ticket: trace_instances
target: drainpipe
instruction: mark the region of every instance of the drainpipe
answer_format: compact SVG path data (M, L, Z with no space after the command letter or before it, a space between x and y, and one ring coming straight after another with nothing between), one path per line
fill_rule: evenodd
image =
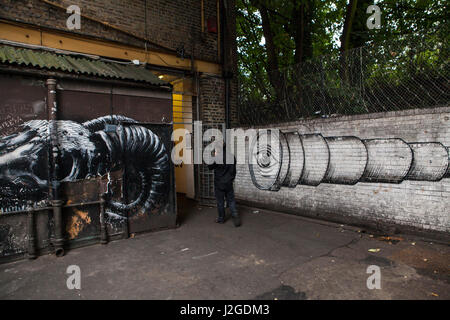
M51 78L46 80L47 90L47 106L49 122L50 146L50 175L49 179L51 183L50 187L51 203L53 211L54 227L54 243L56 256L60 257L64 255L64 250L63 246L64 242L63 235L62 209L63 201L59 199L59 190L58 171L59 147L57 131L57 111L56 90L57 80Z
M220 4L221 1L220 0L216 0L216 11L217 36L217 53L218 61L222 60L221 59L221 55L223 58L223 52L221 48L222 48L221 41L222 41L221 36L221 30L222 28L221 23L222 25L221 12L222 12Z
M201 0L201 34L203 35L205 31L204 18L204 0Z
M231 128L230 103L230 81L232 74L229 69L229 66L227 65L229 57L228 54L228 49L227 18L227 12L228 8L226 0L223 0L223 3L221 13L221 17L222 47L223 76L225 83L225 119L226 129Z
M37 258L35 239L36 239L35 224L35 217L34 215L35 213L32 201L30 201L26 204L28 204L27 216L28 242L28 257L29 259L33 259Z
M226 128L229 129L231 128L230 109L230 105L229 101L230 89L229 91L230 85L230 78L231 77L227 76L225 78L225 116Z
M108 242L107 232L107 228L105 220L105 206L107 195L106 193L101 193L100 196L100 240L101 244L107 244Z

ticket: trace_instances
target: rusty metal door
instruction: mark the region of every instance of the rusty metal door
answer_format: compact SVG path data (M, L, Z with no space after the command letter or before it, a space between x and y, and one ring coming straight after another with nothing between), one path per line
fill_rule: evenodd
M46 78L0 75L1 100L0 105L0 211L0 259L7 257L54 252L56 243L69 248L107 238L112 239L132 233L176 226L176 214L173 175L173 168L170 163L172 120L172 104L170 92L155 91L72 80L58 81L53 91L46 86ZM158 140L159 150L168 156L164 170L164 201L150 197L152 191L152 165L142 161L155 154L148 149ZM58 167L57 178L51 181L48 169L51 140L49 126L55 126L58 143ZM61 218L55 220L53 202L48 191L56 186L59 191ZM114 132L110 129L125 121L131 121L128 144L123 141L124 136ZM132 180L135 172L147 182L144 194L140 198L139 180ZM55 104L50 109L48 97L50 93L56 96ZM50 122L49 113L54 108L57 118ZM100 196L107 191L107 205ZM60 229L60 235L55 236L55 229Z
M134 123L124 122L122 124L125 130L133 130L140 131L147 135L148 140L146 141L144 146L139 148L142 154L135 154L125 155L123 162L130 165L126 165L123 178L123 185L122 202L127 204L135 202L141 197L146 188L149 188L148 193L147 201L144 199L141 204L127 211L129 234L134 233L176 226L176 202L174 168L171 158L171 154L173 146L171 136L173 128L171 124L146 123L138 122ZM140 167L131 165L136 162L151 169L144 171L149 175L144 178ZM159 188L161 183L168 184L163 188ZM132 159L133 156L142 159ZM149 203L152 201L156 203Z

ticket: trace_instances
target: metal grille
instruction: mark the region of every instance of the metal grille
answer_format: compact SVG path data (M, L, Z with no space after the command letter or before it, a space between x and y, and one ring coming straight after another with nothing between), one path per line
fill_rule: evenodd
M174 124L191 124L193 120L193 103L195 103L195 99L196 97L190 94L183 92L178 92L174 91L172 99L173 103L173 120Z
M401 110L417 108L430 108L449 104L450 99L449 80L449 50L448 33L441 29L438 33L428 34L424 33L400 36L395 39L335 54L323 56L283 69L273 71L267 77L272 82L267 81L267 91L259 96L255 94L259 88L248 87L248 83L239 87L239 118L241 125L254 125L283 122L318 117L328 118L337 116Z
M201 203L206 203L210 204L215 198L214 187L214 172L208 169L208 165L204 164L200 164L202 165L198 165L199 177L198 176L199 190L199 199ZM202 123L202 135L207 130L213 128L218 129L224 132L225 128L225 123ZM203 142L203 150L210 143L208 142Z

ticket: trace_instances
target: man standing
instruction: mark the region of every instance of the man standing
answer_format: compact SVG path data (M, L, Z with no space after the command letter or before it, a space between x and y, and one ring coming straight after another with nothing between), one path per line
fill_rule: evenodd
M236 207L236 203L234 195L233 184L236 174L236 162L234 157L229 156L228 159L233 159L233 163L226 163L226 148L224 143L222 155L223 155L223 162L220 164L216 163L216 162L208 166L210 170L214 170L214 180L215 194L217 203L218 215L216 222L221 224L225 222L225 207L224 203L225 198L230 209L232 217L233 222L235 227L239 227L241 225L241 221Z

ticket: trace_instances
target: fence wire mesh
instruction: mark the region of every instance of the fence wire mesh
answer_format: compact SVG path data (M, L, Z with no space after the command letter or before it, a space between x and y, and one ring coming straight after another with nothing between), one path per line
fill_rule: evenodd
M314 117L326 117L421 108L431 108L437 106L448 105L450 95L449 84L449 35L444 31L431 34L404 35L388 41L350 50L343 53L323 56L267 74L271 84L267 94L262 98L256 99L250 94L253 89L239 85L239 120L241 125L255 125L282 122Z

